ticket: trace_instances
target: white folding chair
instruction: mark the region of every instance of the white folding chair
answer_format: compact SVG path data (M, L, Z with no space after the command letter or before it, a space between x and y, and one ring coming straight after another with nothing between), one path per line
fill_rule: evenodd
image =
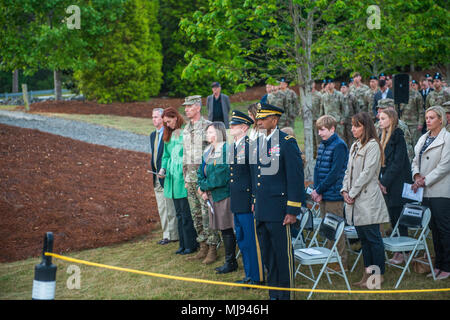
M311 210L307 208L302 207L301 210L302 211L297 217L298 222L299 220L298 227L299 231L296 237L292 237L292 243L293 249L305 248L306 244L303 237L303 232L305 228L306 228L308 223L312 225L312 219L313 219Z
M435 274L426 240L429 230L429 223L431 216L431 212L429 208L416 204L407 203L404 207L391 235L387 238L383 238L385 251L396 252L402 252L405 256L406 252L410 252L409 256L404 266L392 264L387 261L386 264L403 270L395 286L395 290L400 284L406 271L409 270L409 265L413 259L418 262L426 264L425 262L415 259L414 259L419 250L425 250L427 254L427 258L431 271L434 280L436 280ZM401 225L410 228L418 228L421 230L417 238L411 237L400 236L398 228Z
M346 238L347 247L347 251L357 256L355 261L350 271L351 272L353 272L362 254L362 250L358 251L353 250L351 247L350 241L348 241L352 239L356 240L359 239L358 235L354 226L345 226L344 229L344 234Z
M295 260L299 263L295 273L295 277L298 274L314 282L314 284L307 299L310 299L324 272L325 272L330 284L332 283L329 274L329 272L336 274L344 278L348 290L351 291L349 283L343 266L342 261L337 249L337 244L340 238L343 234L343 230L345 225L345 220L341 217L327 212L319 228L319 233L316 232L308 248L294 250L294 254ZM329 249L319 245L317 238L318 234L319 234L328 240L334 242L333 247ZM317 277L315 279L311 265L323 265ZM301 272L300 269L303 264L309 266L311 277ZM341 272L328 268L328 263L338 263L340 267ZM314 243L316 246L313 247Z

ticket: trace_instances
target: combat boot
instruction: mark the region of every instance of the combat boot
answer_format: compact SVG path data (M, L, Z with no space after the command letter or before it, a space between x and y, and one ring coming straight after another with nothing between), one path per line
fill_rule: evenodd
M195 256L193 256L186 258L186 260L191 261L195 260L199 260L203 259L207 256L208 250L208 246L206 243L206 241L202 241L204 242L200 242L200 248L198 252Z
M217 252L216 245L209 245L209 249L205 259L202 262L202 264L207 264L207 265L212 263L216 261L217 259Z

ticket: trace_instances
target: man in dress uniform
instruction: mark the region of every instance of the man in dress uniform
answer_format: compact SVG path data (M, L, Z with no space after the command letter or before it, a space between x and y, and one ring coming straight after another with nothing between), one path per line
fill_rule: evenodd
M230 133L234 138L233 148L230 148L230 191L231 210L234 215L234 222L236 237L242 257L244 267L245 275L244 279L237 281L237 283L260 284L264 282L264 271L259 243L256 234L254 218L252 211L252 181L250 167L249 153L250 149L249 145L250 141L247 133L250 127L254 122L248 115L236 110L232 114L230 125Z
M294 287L294 264L290 225L296 222L296 217L301 211L301 207L305 200L303 165L300 151L295 138L279 130L277 124L284 110L270 104L260 104L256 117L257 125L261 134L256 142L257 146L250 153L250 161L257 164L252 165L254 208L257 235L260 242L263 260L268 271L267 282L269 286L289 288ZM269 290L270 299L291 299L291 291L284 290ZM256 160L252 155L256 149Z

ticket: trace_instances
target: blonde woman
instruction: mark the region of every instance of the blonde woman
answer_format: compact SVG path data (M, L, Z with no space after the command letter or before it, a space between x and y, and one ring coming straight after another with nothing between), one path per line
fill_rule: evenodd
M385 271L385 263L384 246L380 230L380 224L389 222L388 211L381 191L378 182L379 173L384 156L371 116L366 112L360 112L352 117L352 133L357 141L352 145L341 191L345 204L345 217L349 225L354 225L362 246L362 251L365 269L361 280L353 285L366 288L368 279L373 271L377 271L373 266L377 267L381 275L381 283L383 280L383 275Z
M450 278L450 161L450 134L446 129L446 114L442 107L438 106L433 106L426 110L425 118L428 131L421 137L415 147L415 156L412 163L412 175L414 182L412 187L415 192L419 187L424 187L424 192L422 204L430 208L432 214L430 224L435 252L435 273L438 280Z
M409 162L406 143L403 132L398 126L398 116L396 111L389 108L381 110L379 114L379 124L381 131L381 135L380 142L384 151L384 163L381 168L379 180L380 187L385 199L388 210L392 228L394 228L401 214L403 207L407 200L402 197L403 183L412 183L411 178L411 167ZM390 263L399 264L403 262L405 258L402 253L395 253L393 258L389 260ZM408 229L405 227L399 227L400 236L408 236Z

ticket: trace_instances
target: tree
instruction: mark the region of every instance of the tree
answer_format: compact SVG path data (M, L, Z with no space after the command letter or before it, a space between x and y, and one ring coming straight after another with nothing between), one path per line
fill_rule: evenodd
M101 103L109 103L115 101L144 101L159 93L162 80L161 66L162 62L161 45L159 35L159 25L157 21L158 0L128 0L125 6L125 13L121 19L117 21L111 33L102 39L104 44L103 49L93 56L96 65L90 68L84 68L76 72L75 76L79 81L80 88L88 99L95 99Z
M393 71L400 66L408 65L411 60L418 65L427 66L438 63L448 63L448 32L445 27L448 14L442 1L403 1L387 0L383 1L361 0L357 1L327 0L238 0L234 1L210 0L210 8L197 11L191 19L182 19L181 26L192 41L208 40L219 55L207 55L201 52L196 52L191 55L191 61L184 71L184 75L188 77L201 75L206 70L220 74L225 74L237 90L261 80L269 79L282 75L295 80L299 87L299 93L304 125L306 166L305 177L311 180L314 166L313 152L311 101L311 91L313 80L327 76L335 77L356 70L367 75L385 71ZM219 54L222 49L228 49L229 57ZM432 35L438 35L441 39L436 40ZM377 27L377 18L382 19Z
M211 41L218 52L222 48L228 48L231 55L228 60L221 56L215 57L202 57L198 55L194 55L186 70L204 68L214 69L218 73L225 73L228 78L235 81L237 90L241 89L246 85L251 85L263 77L279 76L273 72L278 72L295 80L299 86L299 93L304 125L306 166L304 175L308 179L312 178L314 165L313 152L311 101L311 90L313 82L312 74L317 62L312 54L313 48L319 37L318 31L323 32L328 23L326 19L333 20L339 12L339 8L345 4L341 1L260 0L254 1L231 1L211 0L209 12L197 12L193 17L193 21L182 19L182 27L192 40L205 38ZM262 72L257 69L262 65L266 66Z
M22 69L26 75L31 75L39 69L45 69L54 70L56 93L57 98L61 98L60 75L61 70L74 70L93 64L92 54L101 49L103 44L99 39L110 31L114 21L123 14L123 0L86 0L78 1L81 22L80 29L71 29L66 19L71 15L66 11L74 2L69 0L48 0L44 1L26 0L0 0L0 10L5 13L0 18L0 68L7 71Z

